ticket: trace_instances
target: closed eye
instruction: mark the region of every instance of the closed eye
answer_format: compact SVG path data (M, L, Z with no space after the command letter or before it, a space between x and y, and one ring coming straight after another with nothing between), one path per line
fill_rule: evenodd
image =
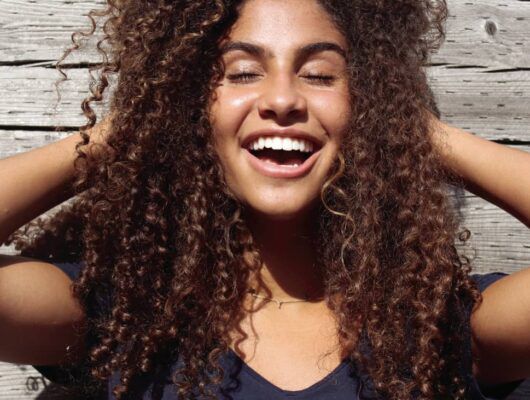
M331 84L334 80L335 79L333 76L325 75L321 75L315 74L317 75L306 75L302 77L321 83L319 84Z
M238 83L248 83L254 81L258 76L259 78L259 74L249 73L241 73L237 74L233 74L227 75L227 78L231 81Z
M260 74L248 73L241 73L237 74L230 74L226 77L231 81L244 83L253 81ZM305 75L301 77L313 81L317 82L320 84L331 84L335 79L335 77L328 75L323 75L316 74L312 75Z

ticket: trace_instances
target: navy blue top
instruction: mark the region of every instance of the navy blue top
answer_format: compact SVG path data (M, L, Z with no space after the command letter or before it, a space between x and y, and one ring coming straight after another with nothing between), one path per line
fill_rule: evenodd
M225 372L225 377L222 383L215 390L218 399L248 400L282 400L286 399L307 400L364 400L377 398L371 384L370 378L355 369L354 365L345 360L324 378L316 383L302 390L290 391L281 389L268 381L244 362L234 351L230 350L220 357L220 364ZM133 398L148 400L179 400L170 379L175 368L182 366L179 359L174 364L160 371L154 376L146 377L140 385L140 394ZM470 387L470 400L503 399L518 387L523 380L488 386L479 384L472 375L470 365L465 372L465 377ZM68 384L71 371L67 371L57 366L34 366L39 372L52 381L62 384ZM477 283L481 291L497 280L507 275L507 273L496 272L485 274L475 274L471 276ZM78 275L82 264L72 263L56 263L55 265L68 274L71 279L75 279ZM119 372L117 372L107 381L106 399L116 399L112 394L112 390L119 382ZM469 340L467 356L471 357L471 340ZM352 392L357 395L352 398Z

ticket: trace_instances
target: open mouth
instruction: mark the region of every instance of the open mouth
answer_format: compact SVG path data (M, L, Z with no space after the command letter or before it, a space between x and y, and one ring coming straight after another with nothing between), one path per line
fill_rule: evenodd
M304 140L284 138L267 137L256 140L244 147L247 153L249 161L252 167L260 173L267 176L277 178L295 178L300 177L308 173L312 168L320 154L321 146L320 144Z
M286 151L282 150L266 149L260 150L248 150L252 155L262 161L278 165L283 165L292 167L296 167L302 165L314 152L304 152L296 150Z

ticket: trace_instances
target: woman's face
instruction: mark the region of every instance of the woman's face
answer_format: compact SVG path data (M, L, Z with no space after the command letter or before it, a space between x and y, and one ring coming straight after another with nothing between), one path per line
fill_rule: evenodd
M255 213L278 219L287 219L302 215L313 207L319 199L320 190L337 155L342 136L349 122L350 112L346 55L347 42L328 15L315 0L248 0L243 4L240 15L227 38L222 44L225 73L211 108L211 118L216 148L220 157L228 184L237 197Z

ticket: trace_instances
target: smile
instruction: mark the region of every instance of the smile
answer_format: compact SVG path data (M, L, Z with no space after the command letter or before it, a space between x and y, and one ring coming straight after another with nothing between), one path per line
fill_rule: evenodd
M296 178L304 176L310 172L322 150L313 151L317 148L308 142L291 140L284 138L282 142L274 137L272 140L267 142L262 141L260 146L257 141L244 149L248 160L251 166L258 172L263 175L274 178Z

